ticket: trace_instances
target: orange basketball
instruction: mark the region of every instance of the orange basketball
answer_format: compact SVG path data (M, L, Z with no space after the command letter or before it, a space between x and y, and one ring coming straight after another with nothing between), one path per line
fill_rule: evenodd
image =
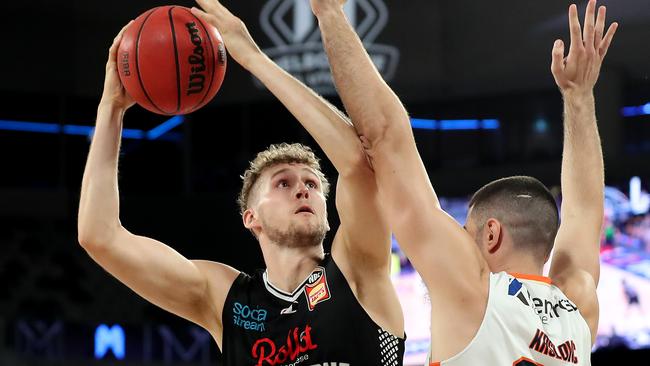
M155 113L167 115L187 114L204 106L215 96L223 81L226 68L226 52L221 36L216 28L195 17L188 8L177 6L162 6L150 10L139 16L126 30L119 46L117 60L120 79L129 95L144 108Z

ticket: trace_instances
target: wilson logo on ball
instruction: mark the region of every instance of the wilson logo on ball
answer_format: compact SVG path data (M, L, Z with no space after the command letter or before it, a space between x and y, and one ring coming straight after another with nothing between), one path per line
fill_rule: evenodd
M188 61L192 66L189 81L189 87L187 91L187 95L203 92L205 81L205 75L204 73L206 69L205 65L204 50L202 46L202 40L195 22L186 23L186 26L189 32L191 41L194 46L193 54L189 56Z
M119 47L118 69L121 80L128 94L141 106L153 112L166 115L185 114L197 110L209 102L219 89L223 81L226 67L226 57L222 39L217 29L194 16L188 8L177 6L162 6L148 11L138 17L126 30Z

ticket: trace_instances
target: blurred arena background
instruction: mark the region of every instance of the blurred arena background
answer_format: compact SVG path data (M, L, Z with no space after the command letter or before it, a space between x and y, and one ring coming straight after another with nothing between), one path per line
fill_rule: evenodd
M0 365L219 365L219 351L207 333L146 303L99 268L76 242L76 215L80 183L101 88L108 45L122 25L149 8L170 3L157 1L5 1L1 2L0 113ZM421 155L446 209L462 222L468 196L485 183L498 177L519 174L533 175L549 186L558 187L562 141L562 103L550 72L550 52L555 38L568 39L566 12L569 1L505 1L489 3L469 0L349 0L346 8L375 63L410 111ZM231 60L222 89L210 105L191 115L169 119L134 107L126 116L120 175L122 221L131 231L164 241L188 257L221 261L248 272L263 265L257 244L243 227L234 202L247 161L272 142L301 142L318 147L275 98ZM596 92L599 123L606 162L606 218L602 236L601 323L592 364L647 365L650 356L650 170L650 5L647 0L599 1L608 7L608 19L622 24L607 57ZM276 62L339 105L307 0L222 1L246 22L254 38ZM407 365L422 365L427 346L427 301L423 287L396 244L394 250L394 280L403 302L407 325ZM330 203L330 219L337 224L334 204ZM192 1L178 0L177 5L193 6ZM326 171L334 177L333 168L326 162Z

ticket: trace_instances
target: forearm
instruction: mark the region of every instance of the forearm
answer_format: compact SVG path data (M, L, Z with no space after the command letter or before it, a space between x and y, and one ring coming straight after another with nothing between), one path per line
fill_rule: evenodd
M564 95L564 144L561 176L563 217L567 215L587 215L601 218L603 213L604 187L604 169L602 151L595 113L595 104L593 94L575 96L571 95Z
M398 98L384 81L372 62L359 38L347 20L343 10L339 8L318 14L318 18L324 44L329 60L334 80L339 93L355 127L359 134L365 136L370 144L370 149L383 138L388 137L402 138L404 133L412 138L409 119L406 111Z
M262 82L284 105L318 143L340 174L356 171L356 165L361 161L365 162L365 158L358 138L354 129L346 116L334 106L285 71L263 54L259 54L246 68Z
M119 199L117 179L117 169L124 110L108 104L99 104L96 125L83 177L79 209L78 228L79 242L85 246L96 245L108 242L120 226L119 219Z

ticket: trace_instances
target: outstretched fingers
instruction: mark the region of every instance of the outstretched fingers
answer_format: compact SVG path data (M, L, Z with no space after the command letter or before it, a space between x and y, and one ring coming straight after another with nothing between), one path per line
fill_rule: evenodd
M596 0L589 0L585 13L585 18L583 34L583 38L585 49L588 51L595 51L595 23L594 25L595 16Z
M582 33L580 23L577 11L577 6L573 3L569 8L569 20L570 38L571 44L570 42L569 57L570 57L578 51L583 50Z
M605 57L610 46L613 38L618 28L618 23L614 22L610 26L608 30L600 44L598 51L601 58L601 59Z
M594 46L598 49L601 43L603 38L604 30L606 15L606 6L600 6L598 11L595 28L595 41Z

